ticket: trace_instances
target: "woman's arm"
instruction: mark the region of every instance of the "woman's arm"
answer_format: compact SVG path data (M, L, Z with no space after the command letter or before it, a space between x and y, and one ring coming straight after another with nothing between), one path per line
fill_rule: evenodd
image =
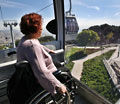
M55 94L56 90L56 87L60 88L64 88L61 86L63 86L59 80L57 80L50 70L48 70L45 64L44 58L43 55L41 48L42 47L38 47L37 45L34 46L33 44L33 47L28 47L26 50L26 57L31 66L33 70L33 72L35 76L39 82L42 87L53 94Z
M50 49L44 46L42 47L49 53L53 53L54 54L55 53L54 50L50 50Z

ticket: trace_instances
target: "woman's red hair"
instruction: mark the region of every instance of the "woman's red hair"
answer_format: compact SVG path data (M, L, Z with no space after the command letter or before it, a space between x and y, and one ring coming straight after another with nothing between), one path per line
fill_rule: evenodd
M38 14L34 13L32 13L24 15L21 19L20 27L21 31L23 34L28 35L32 33L37 33L39 30L40 29L42 28L42 16Z

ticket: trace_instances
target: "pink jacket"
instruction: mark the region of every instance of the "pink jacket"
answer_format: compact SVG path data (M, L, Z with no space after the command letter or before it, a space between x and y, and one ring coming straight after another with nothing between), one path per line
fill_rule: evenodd
M57 70L57 69L53 63L52 59L50 55L48 53L50 50L42 45L41 45L37 39L25 39L25 38L24 36L21 40L17 49L17 61L27 60L30 64L32 68L34 74L41 86L45 89L53 94L57 93L56 92L55 88L61 86L61 83L56 79L52 73Z

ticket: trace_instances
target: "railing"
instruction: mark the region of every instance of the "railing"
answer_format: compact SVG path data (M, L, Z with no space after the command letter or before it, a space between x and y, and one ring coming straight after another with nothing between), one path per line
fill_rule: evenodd
M117 76L113 69L112 68L109 64L107 60L105 59L104 58L103 62L111 78L115 86L118 84Z

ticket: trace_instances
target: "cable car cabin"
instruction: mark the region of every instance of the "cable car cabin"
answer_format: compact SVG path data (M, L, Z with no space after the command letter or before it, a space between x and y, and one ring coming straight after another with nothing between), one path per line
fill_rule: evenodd
M77 34L79 30L79 28L75 15L71 14L73 15L66 15L65 19L66 18L65 22L66 21L65 25L66 33L67 34Z
M77 33L79 29L79 28L76 17L74 16L76 15L71 13L72 9L72 4L71 0L69 0L69 2L70 6L68 11L66 11L65 20L65 26L66 34L77 34Z
M62 67L64 70L65 66L64 68L65 60L64 60L65 42L65 20L64 4L64 0L48 0L51 1L53 5L54 15L55 21L53 22L49 22L47 26L48 29L47 30L52 33L56 35L56 40L49 42L44 43L45 46L56 51L56 54L52 56L55 63L59 63ZM3 58L0 58L1 61L0 62L0 104L10 104L8 99L6 91L7 85L8 82L11 77L15 71L16 70L15 66L16 62L16 58L11 58L13 53L16 53L12 51L12 50L8 52L8 50L4 50L1 52L0 50L0 56L1 54L1 53L5 54L1 56ZM73 79L76 85L77 86L74 94L75 98L73 104L111 104L110 102L85 85L78 80L72 76L71 75L71 79ZM49 92L43 91L45 92L40 93L40 92L35 95L36 94L32 94L34 95L31 100L27 103L25 104L44 104L42 103L38 103L41 101L48 102L50 102L45 104L50 104L54 103L52 102L58 98L53 99L55 98L51 97ZM67 18L68 24L70 19L71 22L72 20L74 24L70 24L72 25L76 25L75 21L76 21L75 17L74 16L68 17ZM72 29L74 30L70 29L67 31L72 33L73 30L75 31L73 32L78 32L78 27L76 26L77 29ZM63 104L63 102L61 103L54 102L56 104ZM8 59L10 60L6 62L3 60L8 60ZM47 2L49 1L47 0L43 0ZM69 97L68 97L64 99L67 99L67 101ZM73 99L69 99L70 102ZM39 4L38 2L36 5ZM55 65L58 67L60 66ZM69 103L64 103L67 104ZM42 3L41 1L40 3ZM63 96L62 98L64 98Z

